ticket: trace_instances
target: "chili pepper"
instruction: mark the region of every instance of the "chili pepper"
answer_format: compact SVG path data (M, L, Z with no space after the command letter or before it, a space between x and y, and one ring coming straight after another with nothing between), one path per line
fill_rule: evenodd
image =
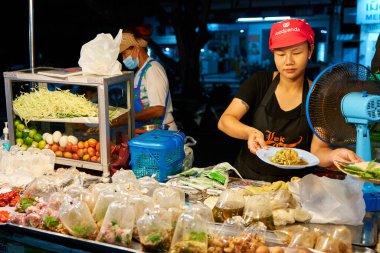
M16 196L9 202L9 206L13 207L16 206L16 205L19 201L20 200L20 196L18 195Z

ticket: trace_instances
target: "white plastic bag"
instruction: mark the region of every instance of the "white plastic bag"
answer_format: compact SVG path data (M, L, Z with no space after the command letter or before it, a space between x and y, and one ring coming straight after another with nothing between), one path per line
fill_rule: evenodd
M190 147L193 146L198 142L193 138L194 137L188 136L185 139L185 143L184 147L185 157L183 161L184 170L188 170L192 168L192 166L194 159L194 153L192 148Z
M361 225L365 214L365 204L362 191L363 186L363 182L347 176L345 180L338 180L325 177L320 177L310 174L304 177L300 180L294 181L289 184L289 189L293 195L301 204L302 208L308 211L312 216L311 223L327 223L353 225Z
M117 59L122 36L122 30L120 29L117 36L113 39L112 35L103 33L99 34L92 40L82 46L78 63L82 70L83 74L110 75L114 75L121 74L121 63Z

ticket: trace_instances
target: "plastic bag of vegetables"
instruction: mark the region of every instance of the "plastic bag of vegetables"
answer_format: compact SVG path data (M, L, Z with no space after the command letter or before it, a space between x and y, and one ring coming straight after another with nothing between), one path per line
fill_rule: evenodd
M109 205L106 213L99 233L96 239L98 241L104 242L121 246L128 247L130 246L132 238L132 233L135 221L135 214L133 209L124 201L114 201Z
M153 209L154 205L153 204L153 199L150 197L145 195L139 194L135 194L137 195L132 195L128 198L128 202L133 209L135 214L135 220L137 223L137 220L141 218L144 214L144 210L148 208L149 209ZM133 237L137 240L139 240L138 233L136 225L135 226L133 232Z
M207 253L208 237L207 238L208 228L208 224L197 212L191 211L193 212L186 212L180 215L177 222L169 253L184 253L188 252L197 253Z
M137 220L137 226L140 242L144 251L147 252L160 252L169 250L171 242L173 230L172 229L172 223L171 216L167 210L160 208L157 206L152 209L146 209L144 216Z
M120 192L117 191L113 189L107 189L99 194L98 198L94 207L92 214L96 222L101 222L103 219L106 213L108 207L110 203L116 200L120 199Z
M61 221L64 226L68 231L72 235L76 237L82 238L95 239L98 232L98 228L96 224L86 203L82 201L75 199L66 199L60 208L58 214Z

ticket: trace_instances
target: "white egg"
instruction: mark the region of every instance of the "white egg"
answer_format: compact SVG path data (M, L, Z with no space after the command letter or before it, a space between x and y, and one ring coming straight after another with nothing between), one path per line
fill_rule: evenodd
M42 139L46 141L46 136L50 134L51 133L46 132L42 135Z
M78 143L78 140L75 136L71 135L69 136L68 137L68 142L70 142L75 145L76 144Z
M52 135L48 133L45 137L45 139L46 143L52 145L54 143L53 138L53 136Z
M56 143L58 143L61 137L62 137L62 133L59 131L55 131L53 134L53 141Z
M59 146L65 148L68 142L68 137L64 135L59 139Z

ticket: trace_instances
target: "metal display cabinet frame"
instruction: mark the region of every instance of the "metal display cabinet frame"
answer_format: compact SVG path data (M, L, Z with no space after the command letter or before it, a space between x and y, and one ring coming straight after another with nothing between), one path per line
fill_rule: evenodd
M135 129L134 104L133 84L134 76L133 72L129 71L120 75L110 76L101 76L93 75L85 76L81 75L68 77L64 79L46 76L38 74L39 69L47 70L44 68L35 68L31 69L8 72L4 72L4 80L6 100L6 105L9 133L11 145L15 145L15 138L13 102L13 88L14 82L48 83L57 84L85 86L96 87L98 96L98 118L97 122L99 129L100 155L101 161L97 163L60 157L56 157L56 164L58 164L99 171L103 171L103 177L110 177L110 138L109 109L108 88L111 85L126 82L126 87L128 122L128 134L130 137L134 136ZM55 120L44 120L42 121L56 122ZM59 122L65 122L61 118ZM86 122L74 122L77 123L88 123ZM37 122L39 120L32 120Z

